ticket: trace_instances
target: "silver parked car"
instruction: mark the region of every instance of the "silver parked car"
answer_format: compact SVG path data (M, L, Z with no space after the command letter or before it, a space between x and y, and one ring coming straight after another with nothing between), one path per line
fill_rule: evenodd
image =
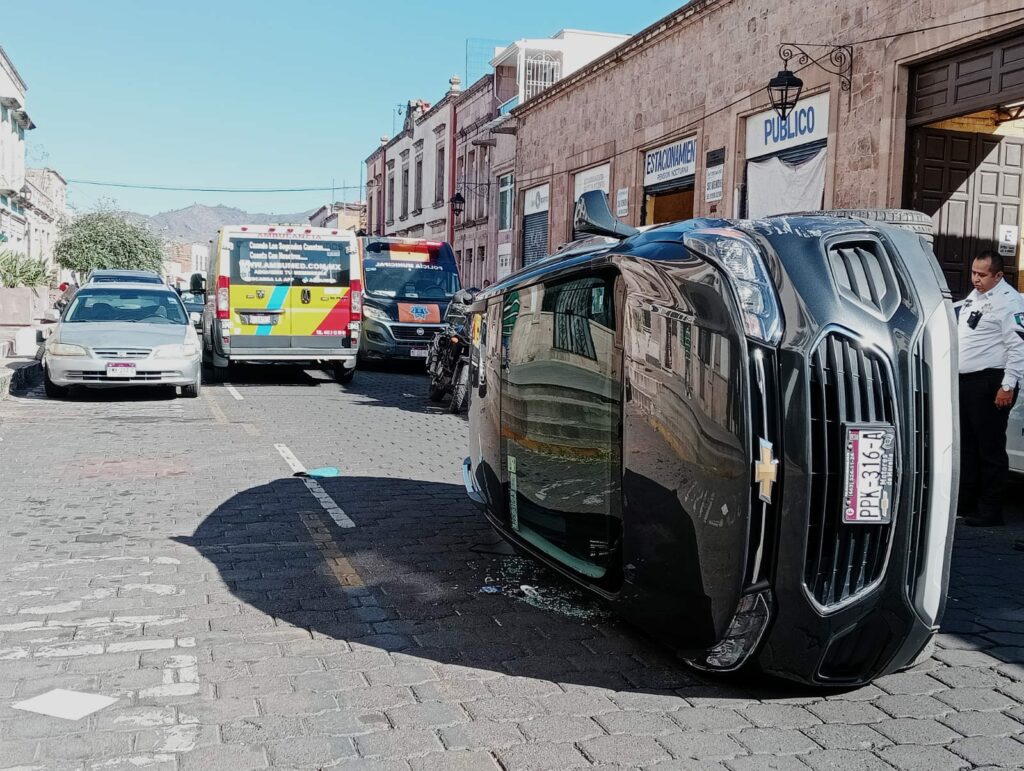
M1010 415L1007 434L1007 448L1011 470L1024 475L1024 398L1018 398L1017 403Z
M140 283L166 285L162 277L153 271L121 269L97 269L92 272L86 282L87 284L104 283Z
M99 283L84 285L74 297L45 346L42 359L46 394L51 397L66 396L69 387L178 386L185 397L199 396L201 381L201 349L197 335L182 301L172 289L147 283Z

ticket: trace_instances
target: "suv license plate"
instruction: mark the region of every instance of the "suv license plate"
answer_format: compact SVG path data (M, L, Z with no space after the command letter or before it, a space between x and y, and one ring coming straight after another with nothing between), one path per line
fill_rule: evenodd
M269 314L249 314L243 317L243 323L246 323L250 325L276 325L278 316Z
M893 477L895 450L895 431L892 426L862 425L846 426L846 458L844 480L843 521L848 524L887 524L891 521Z
M416 358L426 358L428 355L428 348L415 348L410 350L410 356Z
M136 376L136 364L133 362L108 362L106 366L106 373L108 377L129 378Z

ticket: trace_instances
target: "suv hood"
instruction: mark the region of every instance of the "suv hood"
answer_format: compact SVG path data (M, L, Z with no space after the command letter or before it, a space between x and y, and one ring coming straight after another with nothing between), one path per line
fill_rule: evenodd
M103 347L132 348L153 348L160 345L186 343L186 334L192 328L188 325L149 324L128 322L80 322L78 323L62 323L57 334L57 340L62 343L75 344L91 348Z

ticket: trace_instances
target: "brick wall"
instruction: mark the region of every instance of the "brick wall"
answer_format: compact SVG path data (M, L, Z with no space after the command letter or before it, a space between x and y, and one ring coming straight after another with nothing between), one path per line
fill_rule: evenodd
M776 53L779 43L814 41L854 44L852 89L842 93L838 78L812 65L798 72L805 84L804 93L831 92L825 205L837 207L899 206L902 202L908 64L1024 25L1024 11L871 42L860 41L1021 8L1019 0L989 0L967 3L944 0L872 0L854 5L845 0L797 0L768 7L755 0L697 0L517 110L516 190L551 181L550 248L571 237L572 173L600 161L611 160L611 189L629 188L629 222L639 223L642 192L642 152L674 139L698 135L695 214L733 215L733 193L744 169L745 118L769 107L764 87L782 65ZM724 198L713 210L703 197L703 161L706 150L726 147Z

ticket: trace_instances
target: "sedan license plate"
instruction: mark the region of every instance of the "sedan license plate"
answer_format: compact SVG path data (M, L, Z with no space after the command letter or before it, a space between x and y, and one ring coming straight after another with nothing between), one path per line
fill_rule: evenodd
M891 521L893 477L895 450L895 430L892 426L853 425L846 427L846 459L845 463L843 521L848 524L887 524Z
M270 314L248 314L243 317L243 323L246 323L250 325L276 325L278 316Z
M136 376L136 364L133 362L108 362L106 366L106 373L108 377L129 378Z
M428 355L428 348L413 348L410 352L410 356L416 358L426 358Z

